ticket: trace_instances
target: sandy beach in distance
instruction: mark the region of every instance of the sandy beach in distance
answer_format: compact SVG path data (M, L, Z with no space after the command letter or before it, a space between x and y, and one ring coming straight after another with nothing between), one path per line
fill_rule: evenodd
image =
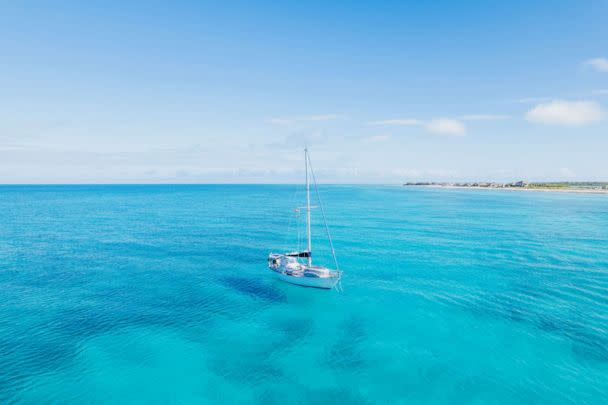
M599 194L608 194L608 190L604 189L577 189L559 188L553 189L545 188L513 187L482 187L464 186L442 185L403 185L403 187L416 188L418 187L423 188L457 189L486 190L509 191L545 192L574 193Z

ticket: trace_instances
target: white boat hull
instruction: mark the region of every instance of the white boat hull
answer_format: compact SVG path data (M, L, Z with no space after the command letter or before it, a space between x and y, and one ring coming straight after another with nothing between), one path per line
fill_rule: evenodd
M326 289L330 289L334 288L340 279L339 277L323 277L325 278L317 277L292 276L274 271L272 271L278 279L293 284L301 286L312 287Z

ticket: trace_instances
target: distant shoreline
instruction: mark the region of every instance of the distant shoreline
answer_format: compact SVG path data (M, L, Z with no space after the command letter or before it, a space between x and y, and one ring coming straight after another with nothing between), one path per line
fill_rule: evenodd
M431 188L454 189L486 190L507 191L518 191L541 192L577 193L598 194L608 194L608 189L593 189L571 188L551 188L529 187L495 187L473 186L464 186L450 185L434 184L422 185L404 184L403 187L414 188L420 187L421 188Z

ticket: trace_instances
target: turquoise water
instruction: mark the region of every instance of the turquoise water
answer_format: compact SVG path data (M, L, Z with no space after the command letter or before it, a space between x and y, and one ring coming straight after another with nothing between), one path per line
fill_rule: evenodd
M361 186L323 186L321 191L340 263L345 272L342 293L297 287L272 279L266 268L266 253L284 248L289 235L297 235L291 219L300 186L1 186L0 191L0 403L350 403L606 403L608 396L608 195L596 195L472 190L446 190ZM321 263L331 264L318 222L314 224L316 256Z

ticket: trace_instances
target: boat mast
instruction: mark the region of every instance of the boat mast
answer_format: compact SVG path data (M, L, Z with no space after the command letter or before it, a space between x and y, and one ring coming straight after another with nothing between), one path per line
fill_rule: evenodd
M308 173L308 151L305 147L305 161L306 183L306 187L307 209L307 239L308 261L308 266L312 266L311 247L311 218L310 195L310 185Z

